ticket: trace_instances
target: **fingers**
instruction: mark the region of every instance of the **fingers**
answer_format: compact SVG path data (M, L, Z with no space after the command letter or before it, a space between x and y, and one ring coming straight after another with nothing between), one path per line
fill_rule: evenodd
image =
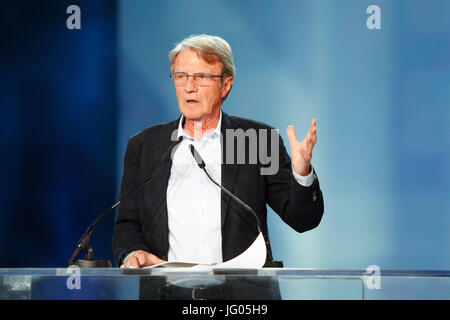
M313 148L317 141L317 137L315 133L308 132L305 138L305 141L308 148Z
M305 138L300 142L297 141L294 128L290 125L287 129L288 138L289 138L291 146L291 153L296 153L291 155L292 160L298 159L295 154L301 154L302 158L306 161L311 161L313 149L317 141L316 127L317 121L314 117L310 124L309 130L306 134Z
M130 254L126 260L121 266L121 268L139 268L165 262L165 261L152 254L142 250L138 250Z
M310 124L309 130L306 135L304 139L300 142L297 140L293 126L288 126L287 131L288 138L290 142L291 146L291 159L293 168L295 172L303 176L307 176L310 172L311 165L310 164L312 157L313 149L317 141L316 127L317 121L316 119L313 119Z
M295 130L293 126L291 125L290 124L287 128L287 135L291 145L296 141L297 141Z
M308 146L312 148L316 143L317 142L316 125L317 121L314 118L311 122L309 131L307 134L306 138L306 142L308 145Z
M315 118L311 121L309 130L305 138L305 142L308 144L312 144L314 146L317 140L316 127L317 120ZM291 144L291 145L296 141L297 141L295 130L293 126L289 125L286 130L288 138Z
M140 266L139 259L135 256L137 255L130 255L127 259L121 266L121 268L139 268Z
M310 132L316 133L316 125L317 121L315 118L311 121L310 128Z
M130 267L133 268L140 268L141 266L141 264L137 256L132 256L130 257L129 257L128 261L127 261L129 269Z

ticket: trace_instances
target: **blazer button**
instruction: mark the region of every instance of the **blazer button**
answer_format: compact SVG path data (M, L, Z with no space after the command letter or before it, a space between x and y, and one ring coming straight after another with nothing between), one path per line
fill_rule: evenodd
M315 202L317 201L317 194L316 190L314 190L312 196L312 201Z

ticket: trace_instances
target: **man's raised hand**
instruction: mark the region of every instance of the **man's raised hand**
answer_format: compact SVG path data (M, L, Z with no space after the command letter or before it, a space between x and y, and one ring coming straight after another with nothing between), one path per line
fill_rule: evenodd
M289 125L287 128L287 133L290 144L291 150L291 156L292 166L295 172L300 175L305 176L309 175L311 171L311 161L313 149L317 141L316 126L316 119L312 119L309 130L305 137L302 141L297 141L295 130L293 126Z

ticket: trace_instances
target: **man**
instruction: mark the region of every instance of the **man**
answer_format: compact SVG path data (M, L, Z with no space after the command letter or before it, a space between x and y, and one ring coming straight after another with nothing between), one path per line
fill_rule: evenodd
M228 146L233 142L227 135L227 130L266 132L273 138L274 131L271 127L254 121L230 116L220 109L231 89L234 79L234 63L230 46L222 38L206 35L198 35L185 38L170 52L170 66L181 116L176 121L151 127L130 138L126 151L120 197L126 195L151 175L159 166L162 156L177 137L184 136L183 140L175 150L170 161L158 169L150 183L131 198L120 205L116 219L113 247L116 259L122 268L138 268L168 261L185 261L209 264L223 262L235 257L251 245L258 233L254 217L211 182L202 170L197 167L188 150L189 143L195 146L204 160L209 174L244 202L254 209L261 223L265 239L269 243L266 219L267 203L289 225L300 233L315 228L321 220L324 208L322 195L317 177L311 165L313 148L317 140L315 119L311 122L309 131L303 141L298 141L293 126L288 126L287 132L290 143L291 158L287 153L281 140L267 139L267 147L277 158L278 168L271 174L262 174L262 169L267 164L260 161L243 163L238 161L239 152L255 152L250 140L245 146L244 150L232 147L236 152L230 160ZM267 266L271 266L272 256L269 244ZM257 136L258 146L262 138Z

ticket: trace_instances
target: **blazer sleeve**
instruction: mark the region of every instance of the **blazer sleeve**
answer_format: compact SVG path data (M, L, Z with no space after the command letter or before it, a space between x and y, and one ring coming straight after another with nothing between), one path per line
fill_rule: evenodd
M136 195L132 195L120 204L117 213L115 221L115 228L112 240L112 245L115 258L118 264L121 265L126 255L135 250L140 250L149 251L147 246L144 240L139 212L137 206ZM129 139L127 147L124 162L124 168L119 198L120 200L138 187L137 180L137 169L139 162L133 143L133 139Z
M279 169L277 173L266 176L266 196L268 205L280 216L282 220L298 232L304 232L313 229L318 226L322 218L324 210L324 204L323 197L316 172L314 172L314 181L311 186L305 187L299 184L295 179L292 172L291 160L286 150L283 141L279 135Z

